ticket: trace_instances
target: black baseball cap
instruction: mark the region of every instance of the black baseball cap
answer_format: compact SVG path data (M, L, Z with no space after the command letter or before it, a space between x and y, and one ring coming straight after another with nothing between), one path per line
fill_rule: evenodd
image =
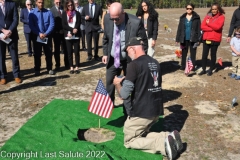
M141 37L132 37L125 46L123 50L124 51L126 52L127 48L130 46L143 45L143 42Z

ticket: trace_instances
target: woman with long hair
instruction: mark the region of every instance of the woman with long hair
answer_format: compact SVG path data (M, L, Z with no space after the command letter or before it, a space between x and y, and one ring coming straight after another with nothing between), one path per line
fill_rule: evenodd
M190 3L186 5L186 11L180 18L178 27L177 32L176 39L176 43L179 44L179 42L182 50L181 65L180 69L183 70L185 69L186 64L186 60L188 52L189 47L190 49L190 56L192 61L193 67L193 69L191 70L195 71L196 52L197 46L199 42L199 38L201 34L200 30L201 22L200 17L194 10L194 5Z
M81 16L79 12L75 11L75 8L73 0L66 0L65 3L64 7L64 11L62 15L62 21L66 43L68 56L70 68L70 74L74 74L74 73L78 74L80 72L79 69L80 58L79 53L80 47L79 42L80 42L79 38L80 36L80 32ZM74 69L73 60L73 48L74 46L75 60L75 67Z
M147 54L152 57L153 57L155 52L154 47L155 47L158 34L158 14L156 10L155 10L153 6L149 1L150 0L141 0L143 1L139 4L138 9L136 13L136 16L141 19L144 25L145 30L148 38L148 50Z
M197 75L202 75L207 73L208 76L210 76L212 75L212 71L215 69L216 59L217 50L222 38L222 32L225 19L224 14L226 13L225 12L221 7L219 4L215 3L213 4L212 4L211 8L208 12L201 24L201 28L203 32L203 42L202 61L202 71ZM211 58L210 69L206 73L207 58L209 53L209 49L211 53Z

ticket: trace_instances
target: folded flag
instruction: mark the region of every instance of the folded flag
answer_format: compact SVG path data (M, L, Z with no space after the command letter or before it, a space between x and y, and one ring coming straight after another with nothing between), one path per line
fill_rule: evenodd
M92 98L88 107L89 112L91 112L105 118L109 118L111 115L112 111L114 107L113 103L105 88L103 83L101 79L98 82L95 92L93 94Z
M218 61L219 65L222 66L223 66L222 62L222 58L219 58Z
M184 71L185 75L188 75L190 73L194 66L193 65L190 57L189 56L186 63L185 72Z

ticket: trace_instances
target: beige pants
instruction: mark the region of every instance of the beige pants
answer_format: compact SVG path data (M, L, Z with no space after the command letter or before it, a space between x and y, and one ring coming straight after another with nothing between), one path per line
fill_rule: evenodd
M153 153L159 153L159 151L162 155L166 155L164 145L165 139L168 134L167 132L159 132L161 133L156 132L149 132L149 131L152 125L158 121L159 117L149 118L150 119L135 117L128 117L126 121L125 120L124 128L123 133L124 131L124 146L127 148L138 149L146 152ZM148 133L146 137L142 137L142 135L146 134L148 131L149 133Z
M236 74L238 75L236 76L240 76L240 56L232 56L232 65L233 67L232 72Z
M148 50L147 54L152 57L154 56L155 52L154 46L153 48L152 45L152 38L151 38L149 39L148 40Z

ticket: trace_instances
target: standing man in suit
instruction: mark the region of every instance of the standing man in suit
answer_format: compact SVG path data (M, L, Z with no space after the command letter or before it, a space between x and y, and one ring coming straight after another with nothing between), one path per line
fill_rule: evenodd
M0 34L2 34L2 35L1 39L5 39L10 38L12 41L8 44L0 40L0 84L6 84L7 80L6 82L7 73L5 61L6 59L6 49L8 46L12 60L13 75L16 83L21 83L22 81L20 77L20 68L18 56L18 40L19 38L17 29L19 18L18 12L17 8L16 3L10 0L0 0Z
M26 8L21 9L20 17L20 21L23 23L24 27L24 32L25 38L27 42L28 53L28 57L31 57L33 55L32 46L32 40L33 42L31 30L29 26L29 22L28 17L29 14L32 9L32 2L30 0L26 0Z
M85 30L87 42L87 48L88 56L87 61L93 60L91 59L93 58L92 51L92 37L94 41L94 59L98 61L100 60L99 56L98 55L98 49L99 35L98 31L102 28L101 27L99 23L99 16L102 16L102 10L101 6L97 5L94 1L95 0L88 0L89 3L84 6L83 8L82 15L82 19L85 20Z
M34 52L35 50L34 58L34 62L35 76L39 76L40 74L41 60L42 48L43 48L45 55L46 64L48 73L51 75L55 74L53 70L52 69L52 58L51 39L51 34L54 28L54 18L51 11L48 10L44 8L44 0L36 0L36 8L31 11L29 15L29 26L33 33L34 45Z
M65 69L69 69L69 63L68 58L66 45L63 32L62 21L62 13L63 11L61 7L61 0L54 0L55 7L54 5L51 9L51 11L54 17L55 26L54 27L53 34L54 50L54 56L56 64L55 67L56 67L55 69L56 71L59 70L60 66L60 47L61 43L62 43L64 54L64 59Z
M85 20L81 20L81 24L80 27L81 33L82 45L82 49L83 51L87 51L85 44ZM75 10L76 10L81 13L79 14L82 15L82 13L83 7L79 5L79 4L78 0L74 0Z
M127 62L131 61L131 60L123 49L130 38L135 37L141 37L143 42L143 46L146 54L148 47L148 40L145 31L144 27L140 19L133 15L124 12L123 8L121 4L117 2L111 4L109 11L110 14L106 14L104 18L104 25L103 48L103 54L102 61L106 66L106 89L112 100L114 103L115 97L115 87L113 83L114 76L119 76L123 70L124 76L126 75Z

